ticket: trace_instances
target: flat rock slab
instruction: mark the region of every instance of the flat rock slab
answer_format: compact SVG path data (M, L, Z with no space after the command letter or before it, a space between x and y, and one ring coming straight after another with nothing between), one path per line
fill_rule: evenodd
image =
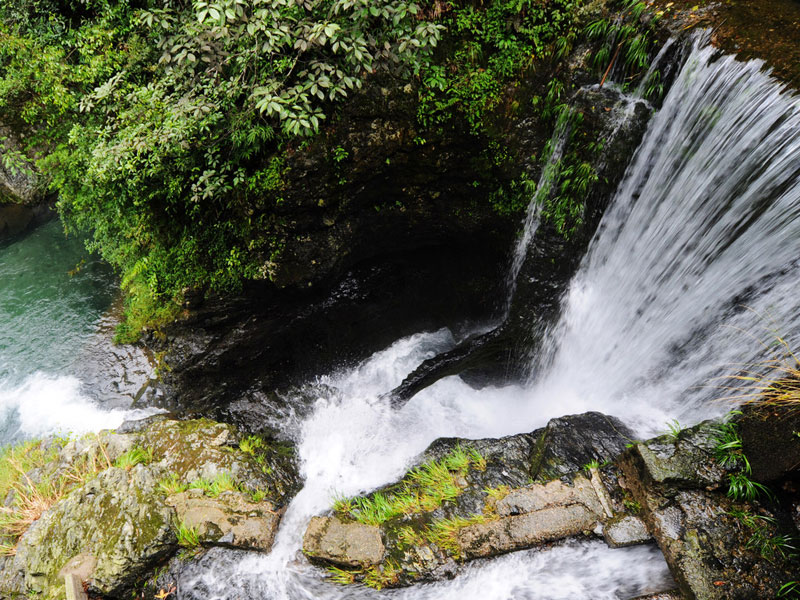
M571 504L567 506L546 508L525 514L507 517L493 521L467 526L460 530L457 537L458 543L465 557L470 558L486 557L521 549L551 541L578 535L584 532L593 530L597 526L598 515L581 504Z
M631 515L622 515L622 516L614 518L605 524L603 531L604 538L607 544L612 548L618 548L646 543L653 540L644 523L641 518Z
M201 489L188 491L167 497L166 503L175 508L178 521L196 530L201 542L218 543L248 549L267 551L271 549L280 520L280 515L271 502L253 502L242 492L225 492L214 498L204 496Z
M382 561L385 550L379 527L354 522L350 523L345 523L334 517L314 517L309 524L303 539L303 549L311 557L347 567L359 567L375 565Z
M554 480L544 484L535 484L514 490L505 497L496 503L497 514L502 517L529 513L555 506L567 506L573 504L581 504L594 513L600 516L603 512L603 508L599 500L595 489L589 480L578 474L570 484L566 484L560 480Z

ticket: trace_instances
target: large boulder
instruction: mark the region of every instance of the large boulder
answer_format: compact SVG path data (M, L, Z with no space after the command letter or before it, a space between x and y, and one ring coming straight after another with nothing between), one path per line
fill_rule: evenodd
M780 523L775 507L768 502L747 502L734 500L727 494L730 471L716 461L716 448L719 443L720 423L705 422L685 431L634 444L620 459L624 483L641 511L640 516L658 543L685 598L705 600L773 598L783 584L792 580L798 566L790 560L790 553L780 550Z
M16 541L0 528L4 543L16 543L16 556L4 559L0 583L0 597L36 593L45 598L61 598L65 573L76 574L91 592L112 598L126 597L146 579L150 572L177 552L180 544L197 544L197 550L216 546L259 551L270 551L285 506L300 484L293 451L289 445L251 436L246 438L235 427L206 420L176 421L165 416L159 416L125 424L115 432L103 432L65 442L54 438L42 446L51 460L24 475L29 486L53 483L73 489L53 503ZM13 493L7 501L13 506L17 500Z
M158 479L151 470L141 465L129 471L117 468L108 469L72 493L36 521L20 539L14 564L16 569L24 572L25 585L29 590L51 596L64 583L59 572L75 556L85 554L92 555L97 562L89 580L90 587L101 594L119 597L160 560L175 550L176 538L172 525L174 514L156 489Z

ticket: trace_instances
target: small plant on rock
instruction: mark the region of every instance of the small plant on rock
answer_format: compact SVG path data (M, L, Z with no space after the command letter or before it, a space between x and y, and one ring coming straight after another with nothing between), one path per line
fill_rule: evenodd
M365 573L364 580L364 584L369 587L379 590L390 585L397 583L401 570L398 564L391 560L386 560L381 567L375 566L368 569Z
M680 439L680 435L686 430L686 427L681 425L677 419L674 419L667 424L668 431L666 433L671 439L676 441Z
M171 476L160 480L157 485L160 492L167 496L180 493L186 491L189 487L186 483L181 482L176 474L172 474Z
M333 582L340 585L349 585L355 583L356 572L351 570L342 569L334 566L330 566L326 569L329 575L329 579Z
M201 489L208 497L215 498L225 491L238 491L239 487L235 482L231 474L224 472L219 474L212 480L201 478L190 483L188 489Z
M151 448L146 449L138 446L136 446L119 456L114 462L115 467L124 469L129 471L138 464L149 464L153 459L153 452Z
M199 534L196 528L188 526L183 522L178 524L176 533L177 535L178 544L183 547L189 549L197 549L200 545L200 541Z
M255 455L257 450L264 448L264 442L259 436L251 435L241 440L239 444L239 449L244 453L252 455Z

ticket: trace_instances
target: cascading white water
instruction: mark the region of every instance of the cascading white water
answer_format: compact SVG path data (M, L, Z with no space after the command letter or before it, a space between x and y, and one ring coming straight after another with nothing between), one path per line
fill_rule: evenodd
M706 401L715 391L700 387L716 374L736 368L729 365L757 360L763 350L753 338L765 330L767 316L784 335L792 338L800 324L798 255L800 223L800 106L753 63L739 63L697 43L653 121L564 301L563 317L550 331L534 379L523 385L474 390L455 377L445 378L412 398L400 411L392 411L382 396L423 360L453 344L447 331L405 338L351 372L323 379L330 391L321 395L309 417L286 424L298 443L305 485L287 511L270 555L218 561L212 569L185 573L178 592L183 598L258 598L281 600L393 597L407 599L581 599L625 598L658 587L667 576L662 556L651 548L610 550L600 543L572 543L547 551L517 553L469 566L456 580L386 592L332 585L300 554L301 536L310 517L327 509L333 495L365 492L398 478L418 453L439 436L492 437L533 430L552 417L595 409L624 419L644 434L662 429L670 417L692 422L729 407Z
M558 398L572 411L589 405L627 419L646 431L656 430L667 414L690 422L731 407L709 400L725 394L709 383L715 378L764 359L761 341L772 328L790 341L797 340L800 304L796 291L800 278L800 102L761 72L761 62L741 63L698 42L651 125L568 293L561 320L551 331L542 359L538 362L539 382L531 382L536 395Z

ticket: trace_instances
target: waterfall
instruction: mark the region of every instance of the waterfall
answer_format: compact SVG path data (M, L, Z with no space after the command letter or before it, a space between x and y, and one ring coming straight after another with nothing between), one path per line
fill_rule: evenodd
M311 414L284 424L297 441L306 486L290 504L271 554L246 557L220 549L209 567L195 567L181 576L181 598L262 598L276 600L363 598L433 599L544 598L601 599L633 596L667 577L662 556L651 548L607 549L600 543L574 543L543 551L522 552L470 565L456 580L388 592L334 586L300 554L300 539L310 517L327 509L335 493L357 494L397 479L421 451L438 436L493 437L532 430L556 416L594 409L621 417L644 434L663 429L669 417L693 421L729 410L727 404L708 402L720 392L706 385L715 376L764 357L759 340L770 325L795 342L800 323L800 257L800 105L753 62L739 62L697 42L653 120L618 190L563 301L562 317L548 332L543 354L530 361L538 378L518 385L473 390L457 377L446 377L413 397L401 410L391 410L383 396L423 361L452 345L449 331L420 334L399 341L355 369L321 379L324 384ZM535 233L537 215L535 201L529 212L529 240ZM557 130L554 143L564 138Z
M530 382L537 394L556 395L624 417L634 414L641 425L652 407L691 421L726 408L709 400L726 394L708 382L764 359L764 343L777 333L796 342L800 315L800 301L796 292L800 277L800 102L769 78L758 61L740 62L698 42L648 130L567 294L560 322L549 331L547 351L535 361L544 380Z

